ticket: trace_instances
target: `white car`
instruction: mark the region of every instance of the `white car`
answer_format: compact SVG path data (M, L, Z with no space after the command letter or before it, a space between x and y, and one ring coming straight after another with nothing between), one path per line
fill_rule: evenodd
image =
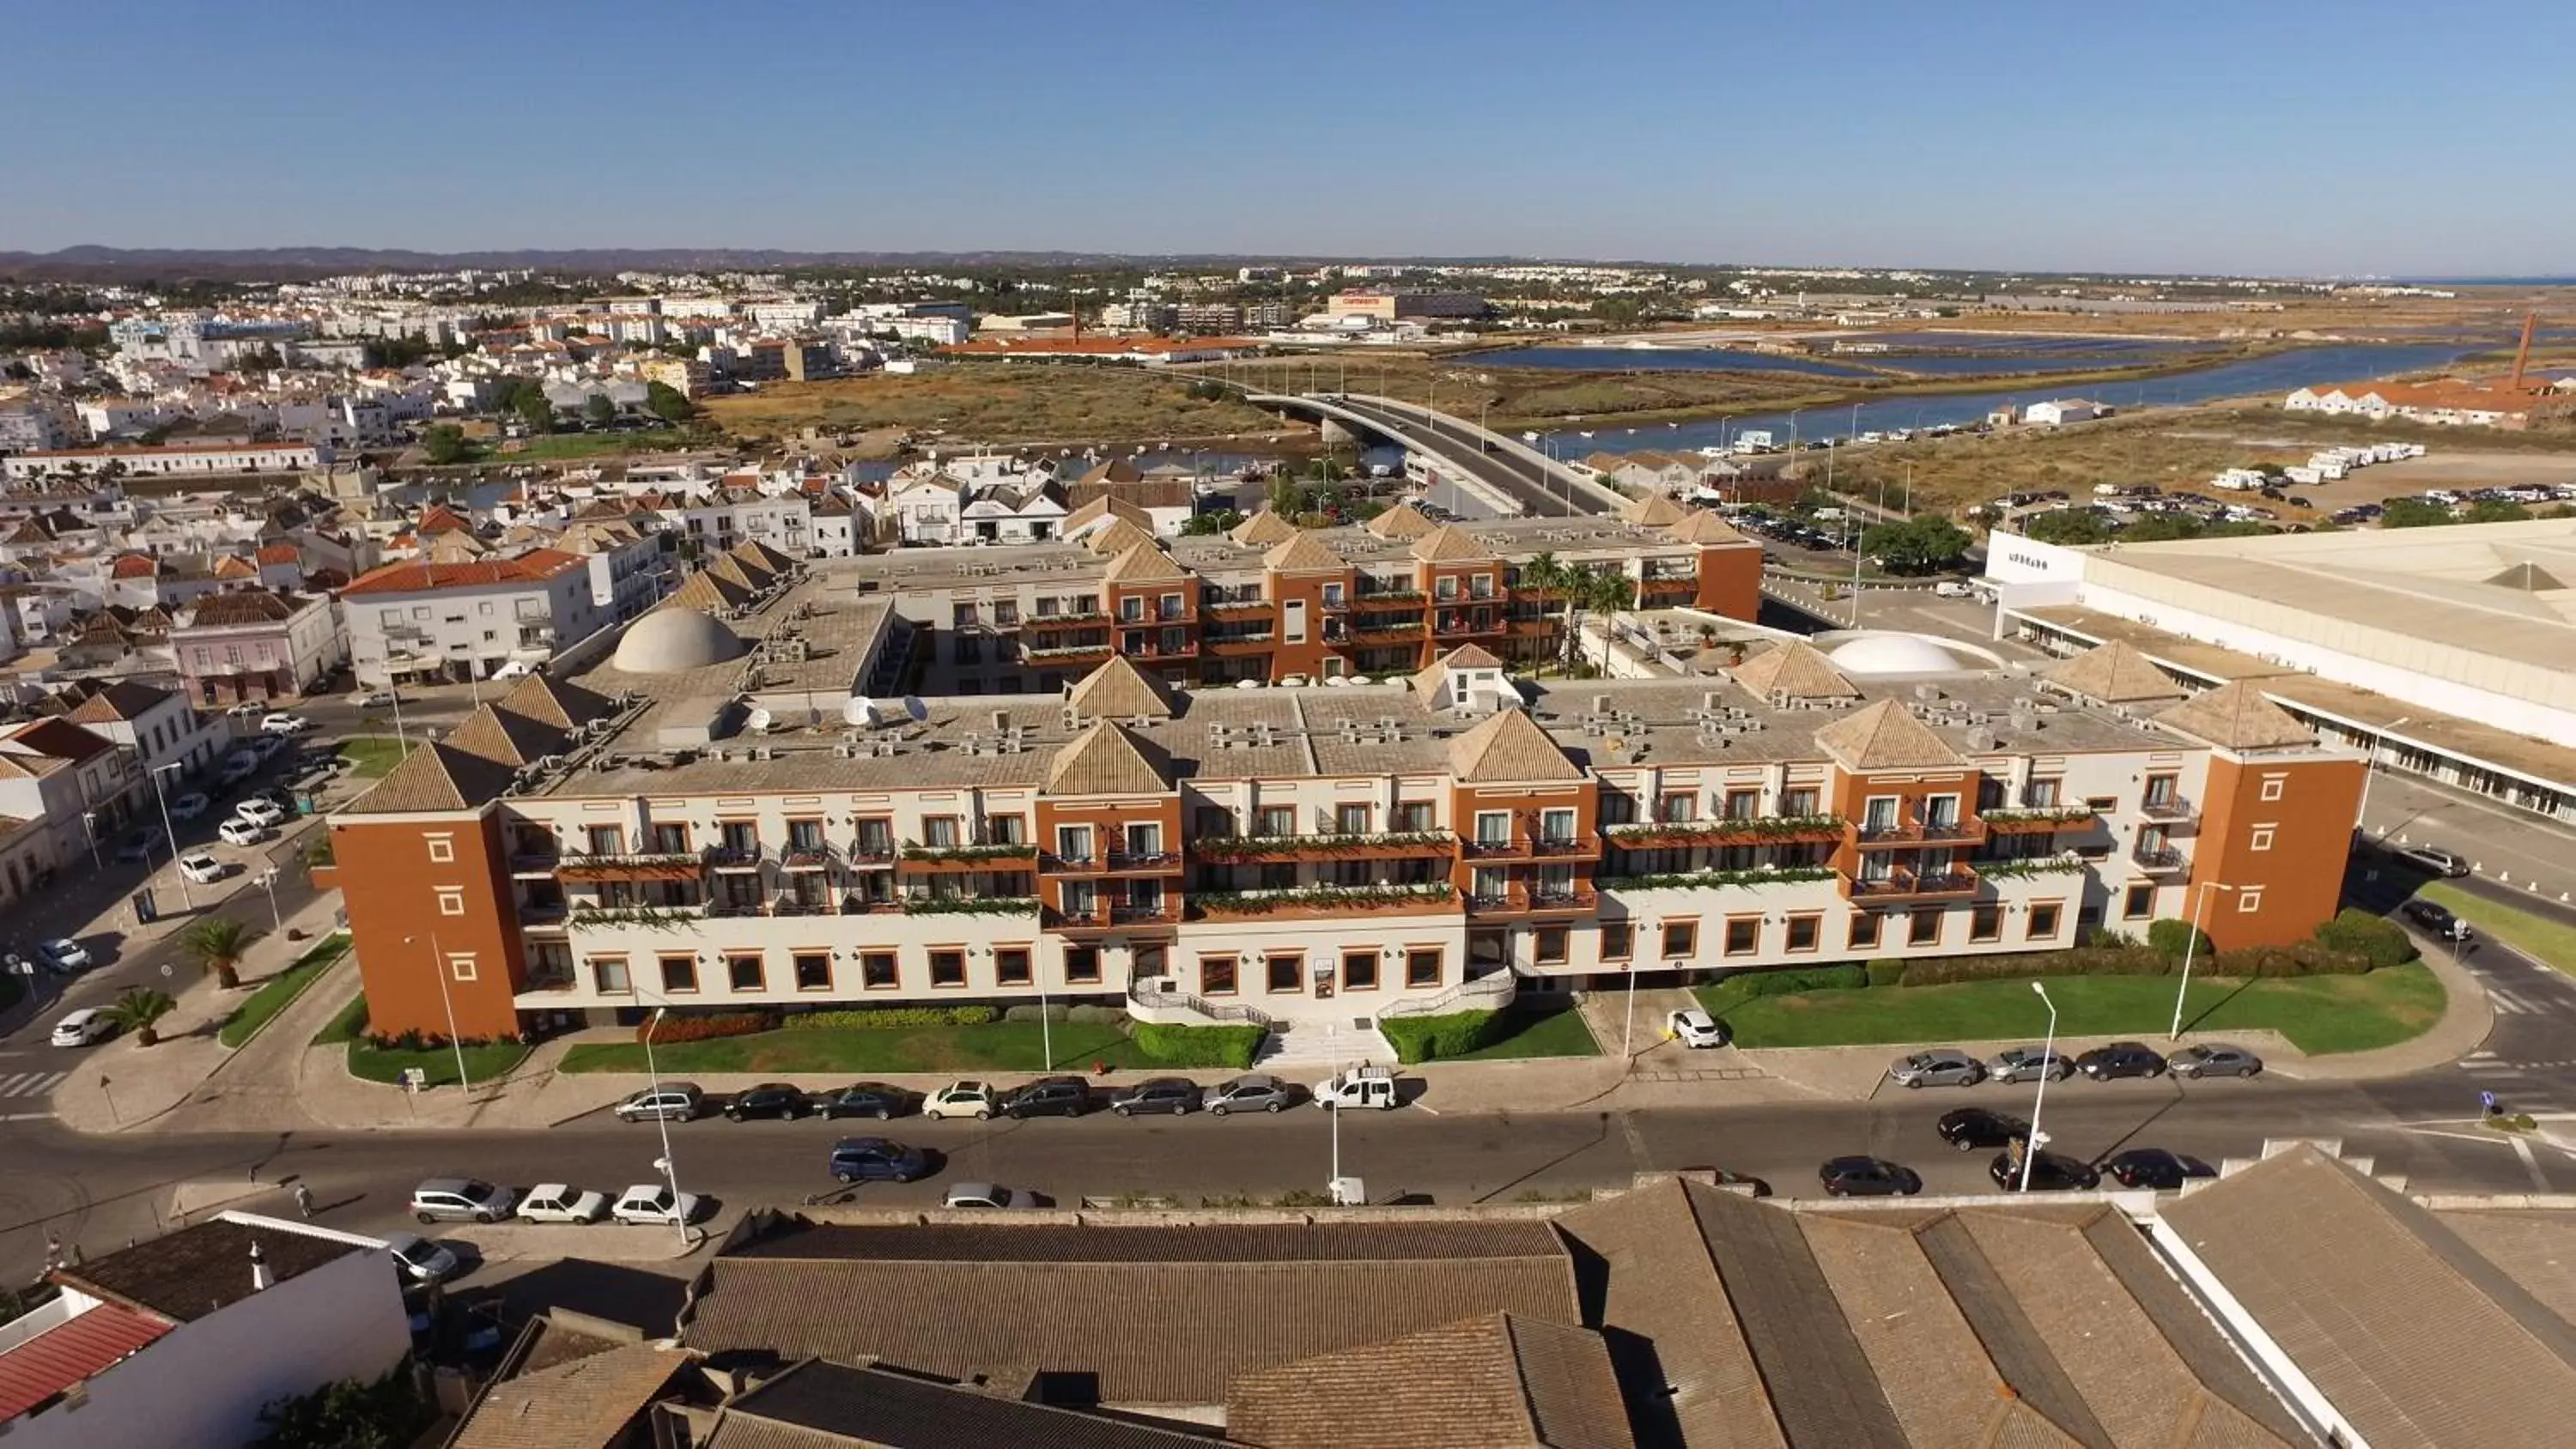
M271 831L267 826L248 820L236 818L223 822L217 829L217 836L223 843L238 847L254 846L269 838Z
M267 701L255 700L246 700L228 707L223 712L227 718L251 718L263 716L269 712Z
M521 660L511 660L495 669L489 677L494 680L515 679L528 676L536 672L535 666L527 661Z
M290 713L273 713L263 716L260 722L261 733L287 735L299 734L309 728L309 722L297 715Z
M607 1213L607 1201L604 1193L580 1189L561 1183L542 1183L530 1188L518 1205L517 1216L520 1220L534 1223L581 1224L596 1222Z
M196 853L181 857L178 868L189 882L196 884L211 884L221 879L227 872L227 867L214 856L202 853Z
M394 691L381 689L357 691L350 698L350 703L357 708L376 708L393 706L399 699Z
M1014 1211L1040 1209L1050 1205L1041 1196L1025 1190L1015 1190L999 1184L978 1182L961 1182L951 1186L944 1195L943 1206L949 1209Z
M210 806L209 796L198 792L190 792L169 800L167 807L168 816L174 821L192 820L205 813Z
M262 826L276 826L285 819L285 811L274 802L263 798L253 797L244 799L237 804L234 811L235 819Z
M694 1194L680 1193L675 1202L672 1190L665 1184L650 1183L629 1186L609 1211L618 1222L633 1225L663 1225L684 1224L696 1215L701 1200Z
M1670 1012L1666 1025L1668 1034L1687 1048L1698 1049L1724 1046L1729 1038L1724 1026L1702 1008L1689 1008Z
M81 971L93 964L93 956L77 942L68 938L57 938L40 942L35 949L39 957L50 969L67 975Z
M82 1008L69 1013L56 1024L50 1036L51 1044L58 1047L80 1047L94 1044L112 1034L115 1024L100 1008Z
M981 1120L991 1118L998 1110L998 1092L988 1084L972 1080L958 1080L930 1094L923 1102L922 1115L935 1119L954 1117L969 1117Z

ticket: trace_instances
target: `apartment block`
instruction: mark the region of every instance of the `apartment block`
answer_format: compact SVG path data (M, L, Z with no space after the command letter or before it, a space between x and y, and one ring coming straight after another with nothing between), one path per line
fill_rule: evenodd
M860 570L807 568L753 547L729 560L756 589L678 595L631 627L611 658L573 679L531 678L410 758L330 822L336 866L379 1029L444 1032L446 996L467 1036L639 1018L651 1008L774 1009L871 1002L1120 1002L1141 1019L1297 1026L1496 1005L1523 991L1691 981L1736 968L2067 947L2091 924L2126 929L2195 911L2222 947L2294 941L2331 912L2361 771L2249 690L2127 703L2123 661L2077 659L2041 680L1983 671L1855 675L1800 641L1781 642L1722 676L1528 685L1473 641L1383 683L1179 689L1123 645L1052 695L892 701L919 634ZM1190 581L1155 580L1153 597L1205 608Z

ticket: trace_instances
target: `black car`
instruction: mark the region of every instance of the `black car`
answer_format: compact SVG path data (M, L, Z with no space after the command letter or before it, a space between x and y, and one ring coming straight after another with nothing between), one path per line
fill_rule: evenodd
M741 1121L762 1118L793 1120L809 1114L814 1109L812 1099L800 1089L784 1084L759 1084L736 1094L724 1107L723 1115L730 1120Z
M1003 1114L1019 1119L1047 1115L1078 1117L1093 1107L1091 1089L1085 1081L1076 1077L1060 1076L1039 1079L1020 1088L1006 1099L1002 1108Z
M1847 1156L1828 1160L1820 1166L1819 1177L1825 1192L1831 1196L1913 1195L1921 1190L1921 1179L1913 1171L1894 1163L1868 1156Z
M832 1147L828 1161L829 1174L842 1184L868 1180L912 1182L930 1174L935 1168L925 1151L880 1137L845 1138Z
M2463 941L2473 938L2473 929L2446 907L2430 901L2409 900L2400 907L2402 914L2430 934L2445 941Z
M825 1119L856 1117L884 1120L917 1110L920 1095L897 1086L876 1082L861 1082L820 1096L815 1104Z
M2140 1042L2115 1042L2082 1054L2076 1060L2077 1070L2098 1081L2127 1077L2156 1077L2164 1072L2166 1064L2162 1056Z
M1943 1140L1962 1152L2002 1146L2009 1142L2028 1138L2030 1130L2028 1123L2016 1117L1982 1108L1953 1109L1938 1120L1937 1131Z
M2013 1151L1998 1153L1990 1163L1989 1174L2000 1190L2008 1192L2031 1191L2070 1191L2090 1189L2098 1185L2099 1175L2090 1165L2065 1155L2041 1149L2029 1153L2027 1164ZM2027 1170L2027 1185L2025 1189L2025 1166Z
M1198 1108L1201 1098L1200 1087L1185 1078L1165 1077L1145 1080L1117 1094L1110 1103L1110 1110L1121 1118L1140 1113L1163 1113L1173 1115L1184 1115Z
M2207 1165L2163 1149L2130 1149L2114 1156L2102 1163L2102 1172L2124 1188L2162 1190L2177 1190L2186 1179L2212 1175Z

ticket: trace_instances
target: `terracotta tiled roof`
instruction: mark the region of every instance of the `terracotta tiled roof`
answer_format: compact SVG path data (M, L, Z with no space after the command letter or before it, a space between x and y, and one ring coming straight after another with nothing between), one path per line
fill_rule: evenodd
M1105 483L1128 484L1142 481L1143 473L1130 459L1114 458L1096 464L1078 477L1077 482L1084 484L1098 484Z
M662 606L688 607L712 614L721 614L741 605L751 597L751 590L712 572L703 570L689 576L663 602Z
M1858 771L1909 769L1934 769L1965 764L1964 759L1899 701L1890 699L1871 704L1816 731L1815 741L1847 769Z
M1233 541L1245 547L1266 549L1299 536L1302 532L1292 521L1270 509L1264 508L1241 520L1228 535Z
M1791 639L1727 671L1742 687L1767 700L1780 695L1792 700L1850 699L1859 697L1859 689L1818 650L1802 641Z
M310 603L306 600L265 589L246 589L204 595L192 602L184 612L184 627L225 627L285 621Z
M2075 694L2106 703L2125 704L2181 700L2187 693L2140 651L2125 641L2113 640L2042 669L2040 677Z
M134 721L171 698L168 692L135 681L120 680L92 689L80 703L62 717L76 724L91 724Z
M383 1251L281 1225L273 1226L218 1216L50 1274L55 1282L184 1324L204 1319L254 1294L250 1249L259 1246L273 1287L355 1253Z
M913 1373L810 1359L768 1379L723 1407L705 1442L706 1449L995 1449L998 1445L1050 1449L1219 1449L1219 1443L1201 1434L1157 1427L1129 1418L1114 1418L1003 1395L1001 1385L963 1386Z
M1049 764L1041 793L1059 796L1162 793L1173 789L1174 775L1170 759L1164 749L1111 720L1101 719L1060 749Z
M1078 718L1122 720L1138 718L1170 719L1175 712L1172 697L1162 682L1140 670L1133 662L1122 655L1114 656L1070 687L1066 700Z
M1415 539L1410 550L1411 556L1420 561L1435 563L1452 563L1495 558L1495 554L1460 527L1443 525Z
M1236 1378L1226 1397L1228 1437L1269 1449L1627 1449L1635 1443L1609 1351L1600 1336L1585 1330L1496 1312L1380 1343L1338 1350Z
M455 531L471 531L472 525L470 518L442 504L434 504L424 511L414 530L424 535Z
M1666 529L1667 535L1676 541L1701 546L1713 546L1748 542L1746 536L1711 511L1694 509Z
M2314 731L2271 702L2252 680L2237 680L2192 697L2154 717L2159 723L2210 744L2230 750L2252 750L2312 747L2317 743Z
M1124 520L1140 528L1151 528L1151 517L1145 510L1123 499L1103 493L1074 509L1061 523L1060 532L1068 535L1099 520L1108 519Z
M1150 542L1136 546L1117 556L1104 573L1104 581L1111 584L1128 585L1182 582L1194 577Z
M250 560L238 555L225 555L217 560L212 569L212 576L218 580L252 578L258 577L258 566Z
M286 542L261 546L256 553L256 562L262 566L298 565L301 560L300 550L294 545Z
M796 560L783 552L756 539L748 539L731 549L728 553L748 567L773 577L789 574L796 568Z
M630 1441L627 1431L665 1391L674 1375L696 1364L698 1355L649 1343L623 1345L494 1384L447 1443L447 1449L620 1449Z
M510 781L513 768L435 741L415 747L374 786L342 809L345 814L446 813L473 810L499 796Z
M1644 527L1666 528L1684 521L1688 512L1666 495L1655 493L1632 499L1618 509L1618 516L1624 521Z
M426 592L441 589L542 581L586 565L581 556L549 550L536 550L515 558L461 563L395 563L375 569L350 582L342 591L344 596Z
M1448 749L1451 776L1461 783L1491 783L1582 780L1586 773L1558 747L1551 737L1520 708L1503 708L1452 740Z
M1439 696L1452 669L1503 668L1502 661L1479 645L1462 645L1435 659L1412 676L1410 686L1416 697L1426 703L1426 707Z
M1264 567L1271 572L1284 573L1336 572L1349 568L1349 563L1308 533L1299 530L1296 535L1272 547L1263 559Z
M38 756L76 764L115 747L111 741L63 718L47 718L32 721L0 735L0 751L23 756Z
M527 766L540 758L563 753L569 741L561 730L488 703L476 709L444 738L446 746L515 769Z
M614 703L586 687L552 678L540 672L523 677L498 703L503 710L567 732L589 721L615 713Z
M1382 539L1397 541L1411 541L1433 531L1439 526L1409 501L1385 510L1367 521L1363 526L1371 534Z
M120 579L153 578L159 571L157 562L151 556L135 553L127 553L117 557L111 566L110 577Z
M1116 558L1140 546L1154 546L1154 535L1143 527L1122 518L1097 529L1082 540L1082 545L1096 556Z
M94 1306L0 1354L0 1424L8 1422L55 1399L58 1395L110 1368L173 1330L176 1325L164 1318L111 1302Z

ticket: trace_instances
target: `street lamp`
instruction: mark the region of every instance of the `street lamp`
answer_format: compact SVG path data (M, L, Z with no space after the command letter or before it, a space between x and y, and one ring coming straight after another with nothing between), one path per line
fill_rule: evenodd
M2040 1129L2046 1087L2051 1069L2055 1064L2053 1045L2058 1016L2056 1009L2042 982L2033 981L2030 986L2048 1007L2049 1019L2029 1139L2025 1144L2020 1191L2029 1192L2035 1155L2046 1139Z
M463 1054L448 981L449 970L446 958L433 931L425 935L433 954L433 968L439 987L460 1080L460 1088L469 1092L471 1084ZM423 940L422 934L404 937L406 944Z
M661 1109L659 1082L652 1049L652 1039L668 1007L656 1007L641 1040L648 1067L648 1082L656 1109L654 1114L660 1136L662 1155L652 1164L663 1173L670 1189L675 1230L681 1247L686 1248L689 1242L682 1197L676 1178L676 1167L668 1132L668 1112Z
M1625 1011L1622 1042L1623 1076L1633 1067L1632 1038L1633 1034L1635 971L1634 953L1632 949L1625 973Z
M169 845L174 868L178 865L180 855L161 777L165 771L174 772L181 768L180 762L174 761L151 769L156 797L165 826L165 837ZM193 914L193 901L184 867L178 869L178 881L181 891L184 909Z
M274 886L280 872L274 865L253 879L266 890L272 913L273 930L279 934L283 934L282 919L274 892Z
M90 851L92 855L94 872L103 871L103 866L99 854L96 830L97 811L84 811L82 817Z
M2181 1028L2192 963L2197 943L2203 932L2202 921L2206 913L2209 891L2214 889L2234 892L2238 887L2211 881L2198 883L2195 888L2199 890L2199 909L2195 912L2187 908L2187 919L2192 931L2187 943L2172 1021L2168 1035L2170 1040L2177 1039Z

